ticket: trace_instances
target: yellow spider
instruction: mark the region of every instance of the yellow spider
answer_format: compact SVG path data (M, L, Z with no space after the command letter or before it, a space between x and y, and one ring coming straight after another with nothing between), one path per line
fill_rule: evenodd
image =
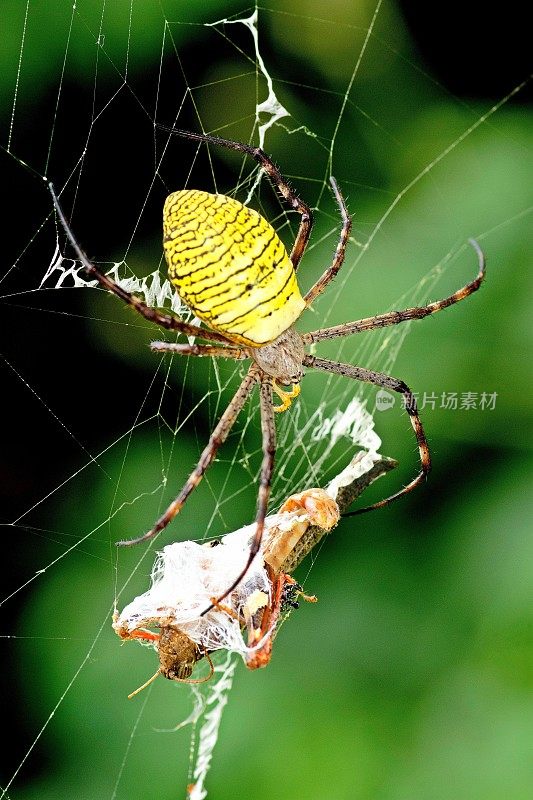
M302 298L295 274L306 247L312 227L311 209L297 196L270 158L259 148L218 137L172 129L173 133L188 139L228 148L252 156L261 166L292 209L300 214L302 220L290 255L271 225L256 211L227 196L194 190L182 190L170 194L165 203L163 217L165 255L170 279L180 297L208 327L199 327L150 307L98 270L80 248L50 183L50 188L58 217L87 275L158 326L209 342L197 344L152 343L152 350L183 355L210 356L252 360L247 374L220 419L187 482L151 530L140 537L117 544L132 545L150 539L167 526L181 508L214 459L256 383L259 387L263 450L256 518L256 527L245 566L217 602L221 602L242 580L261 544L273 470L276 445L274 411L284 412L299 393L304 367L312 367L401 393L417 440L421 465L418 474L400 491L356 513L382 507L417 487L429 472L431 464L428 446L413 394L403 381L365 368L324 359L305 353L305 345L425 317L460 301L478 289L485 275L484 255L475 240L469 240L478 255L479 271L474 280L448 297L424 306L395 311L303 334L292 327L307 307L321 294L342 267L352 222L334 177L330 182L342 217L342 228L332 263ZM273 406L273 392L282 400L280 406Z

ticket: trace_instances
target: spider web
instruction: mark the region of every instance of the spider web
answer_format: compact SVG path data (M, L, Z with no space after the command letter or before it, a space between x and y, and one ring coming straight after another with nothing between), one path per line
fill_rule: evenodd
M2 280L2 299L9 323L3 348L5 393L14 399L12 418L26 428L22 458L18 436L7 458L16 502L5 527L16 556L2 599L6 645L16 644L3 661L26 698L13 708L13 726L24 715L31 721L5 770L0 796L19 800L55 794L110 798L136 796L140 774L147 784L142 796L182 796L188 780L192 797L201 797L235 662L217 663L220 681L191 694L183 687L162 683L128 706L125 696L153 670L153 652L132 646L120 649L109 624L112 611L146 589L157 542L147 550L116 551L114 542L146 531L182 485L242 375L242 367L209 360L162 358L149 352L149 341L162 336L85 280L57 225L45 182L52 180L82 248L126 289L142 295L149 304L188 315L164 278L159 229L163 198L175 188L194 187L231 194L261 210L289 246L299 226L255 164L229 153L192 145L154 127L160 123L257 143L270 153L315 212L316 226L298 275L306 290L331 260L341 225L327 181L334 173L355 219L346 262L337 280L300 322L304 331L445 296L475 276L476 257L464 242L473 235L484 248L502 249L512 236L519 238L532 210L525 191L491 198L490 147L501 144L510 164L525 152L520 124L505 122L509 103L525 86L517 83L496 102L469 106L453 98L415 61L393 7L380 1L351 19L317 18L306 9L291 14L271 8L240 9L224 20L215 3L210 13L136 4L112 12L103 0L58 7L47 21L29 0L11 20L19 35L10 63L10 112L6 118L3 154L14 183L12 210L22 229L19 240L7 243L10 264ZM345 379L309 373L304 379L301 398L277 421L279 446L271 505L275 509L290 493L325 483L339 472L369 432L361 427L361 405L373 410L376 392ZM259 417L253 402L244 410L217 461L164 536L165 540L213 538L253 520L261 455ZM417 350L404 347L410 324L323 344L320 354L401 376L400 357L418 359ZM402 458L397 482L407 481L417 467L412 434L397 401L395 415L375 414L384 454ZM269 680L252 675L241 677L234 719L228 723L226 748L247 742L255 722L252 680ZM296 33L310 49L306 65L295 56L287 73L278 62ZM33 96L32 70L45 64L49 75L40 97ZM464 187L483 180L487 205L480 209ZM234 796L234 778L221 770L217 797ZM319 57L335 37L334 66L324 75ZM418 123L434 133L423 141L409 117L420 104ZM250 765L260 761L261 733L254 729ZM418 342L421 365L434 356L429 345ZM26 118L46 117L35 138ZM447 103L454 111L443 131L440 111ZM157 70L145 68L145 58L157 50ZM455 322L444 321L440 332L453 338ZM274 653L283 674L281 636ZM378 484L371 501L391 491ZM394 94L402 87L403 107ZM258 770L252 770L259 795Z

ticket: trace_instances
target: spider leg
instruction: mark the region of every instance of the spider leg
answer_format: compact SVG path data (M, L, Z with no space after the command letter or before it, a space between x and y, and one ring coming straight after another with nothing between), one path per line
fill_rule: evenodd
M394 311L324 329L318 330L302 335L306 344L383 327L414 319L421 319L444 309L459 302L478 290L485 276L485 260L483 252L475 240L470 238L469 242L478 255L479 270L475 279L448 297L428 304L422 307L415 307L400 311Z
M260 386L260 402L263 456L258 495L256 519L256 529L251 543L248 557L244 567L233 582L219 598L201 613L202 617L228 596L238 585L246 574L261 545L274 465L274 461L276 446L276 436L274 414L272 403L272 391L271 378L264 376Z
M343 197L333 176L330 179L334 195L341 213L343 223L335 254L332 263L314 285L307 293L304 298L307 306L309 307L335 277L339 271L344 261L346 248L351 230L352 225L352 221L347 208Z
M67 236L87 275L97 280L103 288L114 294L146 319L166 329L178 331L188 336L192 336L224 343L228 341L223 335L211 330L207 330L183 321L169 314L166 314L148 306L136 296L126 291L108 276L103 273L93 264L89 260L87 256L79 245L67 220L57 197L52 183L48 183L49 188L57 214Z
M308 242L313 222L312 212L308 205L299 198L272 160L261 148L252 146L238 141L227 140L216 136L185 131L180 129L157 125L161 129L188 139L224 147L247 154L259 163L288 204L301 215L300 225L290 256L293 265L296 269L302 257Z
M348 516L362 513L386 506L400 497L416 488L427 476L431 468L431 461L428 444L418 412L415 398L408 386L402 381L388 375L363 368L306 355L303 361L304 365L345 376L357 380L370 383L400 393L404 398L405 408L408 413L416 438L419 451L421 468L417 476L398 492L376 503L345 515Z
M196 466L178 495L158 520L150 531L135 539L118 541L116 546L131 546L149 540L166 527L179 512L189 496L199 483L206 471L213 461L220 445L225 441L230 432L232 427L258 379L257 370L252 367L241 383L236 393L219 420L210 437L207 445L204 449Z
M163 341L153 341L150 345L151 350L155 352L166 353L171 353L188 356L191 355L200 357L205 356L228 358L239 360L249 358L249 354L242 348L227 346L215 346L207 344L195 344L175 343Z

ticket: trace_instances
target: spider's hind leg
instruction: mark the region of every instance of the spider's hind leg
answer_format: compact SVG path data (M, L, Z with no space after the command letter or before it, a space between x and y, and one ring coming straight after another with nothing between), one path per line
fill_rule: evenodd
M338 273L344 262L346 249L348 242L352 226L352 221L342 194L338 186L335 178L331 176L330 181L334 195L342 217L342 228L332 263L318 280L307 293L304 298L307 307L311 306L314 301L326 288Z
M254 159L266 173L273 184L279 191L284 199L294 211L300 214L301 218L298 232L290 254L290 258L296 271L307 245L313 224L313 216L310 208L295 192L273 161L261 148L237 141L224 139L213 135L186 131L157 124L158 128L187 139L223 147L246 154Z
M110 277L99 270L89 259L78 243L55 192L53 184L49 183L49 189L59 219L68 239L88 277L97 280L101 287L110 292L147 320L156 324L165 329L181 332L186 335L224 343L228 341L226 337L216 331L203 329L183 321L171 314L165 313L149 306L138 297L124 289Z

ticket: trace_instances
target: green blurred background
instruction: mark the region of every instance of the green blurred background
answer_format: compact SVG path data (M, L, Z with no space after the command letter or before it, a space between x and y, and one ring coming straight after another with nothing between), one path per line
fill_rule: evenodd
M487 253L488 280L477 296L414 327L400 347L399 335L343 346L340 357L381 369L392 347L400 348L392 371L429 400L422 412L435 462L428 486L388 509L342 522L311 567L302 565L298 576L321 601L298 611L280 631L269 668L253 674L239 665L208 782L211 797L389 800L519 800L531 797L533 784L533 538L531 534L531 182L531 105L527 86L484 121L484 116L528 76L526 26L512 3L470 21L461 4L323 3L300 0L289 5L270 1L259 9L259 47L277 96L292 115L267 134L266 147L308 202L318 207L314 244L301 267L305 287L321 272L334 250L337 218L325 184L330 168L346 195L355 226L344 275L306 323L309 328L370 315L396 305L445 296L475 276L475 255L462 244L474 235ZM161 256L160 213L166 192L185 185L233 190L243 162L226 152L206 154L184 142L154 135L153 120L195 130L200 127L245 140L253 134L255 105L267 97L249 29L235 23L206 28L203 23L254 11L231 2L77 2L76 9L58 2L3 3L0 81L3 134L1 154L8 206L4 213L5 275L2 282L4 431L1 461L5 547L2 619L4 716L8 732L0 782L10 798L172 798L185 796L190 730L162 734L189 714L189 690L162 680L131 703L125 697L154 670L154 654L133 645L121 648L109 625L115 591L121 606L146 587L153 553L116 552L114 540L143 532L188 473L238 376L203 363L161 364L146 345L159 335L100 292L67 288L37 291L57 242L44 176L60 188L77 235L92 259L122 261L138 276L152 272ZM256 418L232 439L239 461L246 452L253 466L235 463L231 444L164 539L220 533L252 520L259 435ZM376 497L393 491L416 470L416 451L405 415L398 410L375 414L384 454L398 458L401 467L376 488ZM265 184L256 201L289 242L296 228ZM302 413L324 398L324 379L309 375L303 384ZM475 392L477 408L441 409L441 394ZM280 451L276 489L280 497L293 488ZM330 410L353 389L329 387ZM443 268L437 284L420 285L436 264ZM496 394L494 409L478 406L482 393Z

